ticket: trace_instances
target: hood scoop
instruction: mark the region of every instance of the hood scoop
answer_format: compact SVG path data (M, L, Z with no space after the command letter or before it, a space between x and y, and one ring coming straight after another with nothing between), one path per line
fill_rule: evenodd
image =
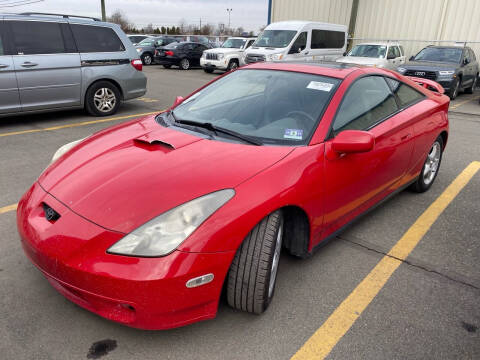
M170 149L175 150L183 147L203 139L190 135L177 131L171 130L167 128L162 127L161 129L152 131L135 138L134 141L140 145L161 145Z

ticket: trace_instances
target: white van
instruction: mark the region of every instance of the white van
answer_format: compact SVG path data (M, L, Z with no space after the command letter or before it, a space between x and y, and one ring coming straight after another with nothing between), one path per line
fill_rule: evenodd
M255 42L245 53L245 61L247 64L261 61L289 61L294 60L303 61L326 60L335 60L345 52L347 43L347 26L327 23L300 21L286 21L269 24Z

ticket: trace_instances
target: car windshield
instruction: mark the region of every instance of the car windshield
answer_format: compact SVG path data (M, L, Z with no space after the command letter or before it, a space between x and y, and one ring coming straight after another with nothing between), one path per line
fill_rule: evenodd
M425 61L438 62L459 63L462 55L462 48L440 48L428 47L423 49L415 56L414 61Z
M138 43L138 45L148 46L152 46L154 44L155 40L156 39L149 38L147 38Z
M291 30L265 30L259 37L256 41L254 45L260 47L266 47L283 48L289 45L294 36L297 34L297 31Z
M177 120L184 120L202 123L210 123L216 127L226 129L255 139L264 144L306 145L316 128L320 117L339 83L339 79L316 75L286 71L244 69L230 74L213 83L199 92L187 99L173 110Z
M384 58L386 53L386 46L378 45L372 45L365 44L361 45L356 45L346 56L359 57L382 58Z
M178 47L179 43L177 42L173 42L169 44L164 47L166 49L176 49Z
M223 44L221 47L224 48L242 48L245 43L246 40L244 39L227 39Z

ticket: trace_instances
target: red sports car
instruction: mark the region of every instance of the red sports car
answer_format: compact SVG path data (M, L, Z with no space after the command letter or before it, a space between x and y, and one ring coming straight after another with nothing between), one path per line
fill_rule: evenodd
M389 196L409 186L417 192L427 191L435 180L448 137L448 98L437 83L416 78L423 86L399 74L381 69L353 67L342 64L312 64L264 63L247 66L217 78L185 99L178 98L173 107L167 111L111 127L82 140L64 146L57 151L51 164L18 203L18 228L26 254L56 289L69 299L94 313L129 326L146 329L166 329L212 318L216 315L221 290L225 287L229 304L234 308L257 314L265 311L273 297L281 248L295 256L306 257L358 217Z

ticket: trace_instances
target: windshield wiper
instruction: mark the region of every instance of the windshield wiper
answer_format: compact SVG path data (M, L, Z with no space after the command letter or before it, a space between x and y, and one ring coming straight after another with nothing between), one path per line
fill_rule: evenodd
M234 131L220 127L216 126L209 122L204 123L190 120L176 119L174 114L171 112L174 118L176 123L194 126L207 129L215 133L220 132L241 140L248 143L259 146L263 145L261 142L247 135L244 135Z

